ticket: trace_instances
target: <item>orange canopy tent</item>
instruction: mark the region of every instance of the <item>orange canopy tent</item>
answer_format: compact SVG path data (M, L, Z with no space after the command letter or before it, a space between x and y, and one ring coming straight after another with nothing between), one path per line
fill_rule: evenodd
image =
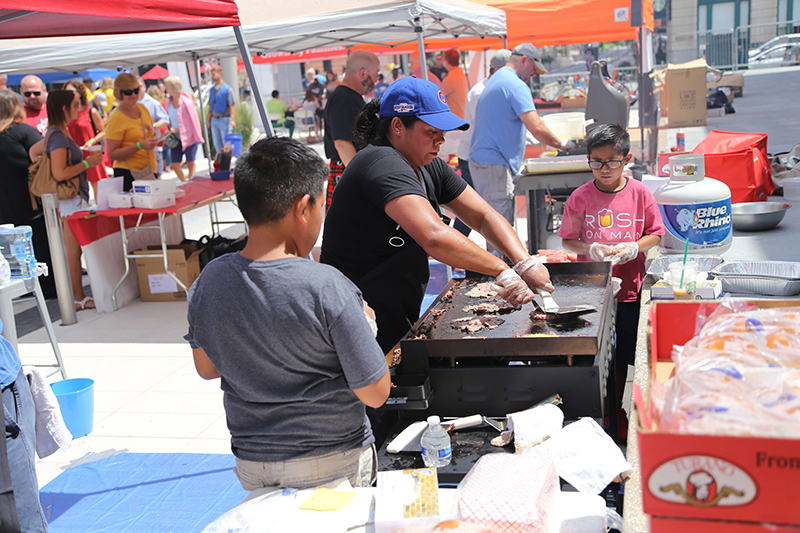
M654 27L653 0L642 0L639 20L634 20L635 14L630 1L606 0L471 0L477 3L505 10L507 27L506 42L498 38L457 37L446 39L426 39L426 49L432 50L456 47L463 51L468 50L497 49L505 47L512 48L518 44L529 42L537 46L547 46L628 40L637 39L638 26L644 26L652 31ZM385 52L409 52L417 48L413 43L379 50ZM377 51L374 46L360 46L371 50Z

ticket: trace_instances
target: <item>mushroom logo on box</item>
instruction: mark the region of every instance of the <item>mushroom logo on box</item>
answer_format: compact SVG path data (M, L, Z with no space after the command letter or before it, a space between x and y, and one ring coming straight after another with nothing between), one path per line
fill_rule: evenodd
M744 470L729 462L719 458L708 456L696 455L676 458L662 464L649 476L648 487L652 495L668 502L688 504L695 507L736 506L747 504L756 497L757 489L755 482Z

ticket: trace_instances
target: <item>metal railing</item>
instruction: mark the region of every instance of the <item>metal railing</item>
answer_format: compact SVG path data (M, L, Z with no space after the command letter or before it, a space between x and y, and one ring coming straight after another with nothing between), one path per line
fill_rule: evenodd
M776 61L767 63L753 60L751 53L772 39L786 34L800 33L800 20L770 23L742 25L734 28L675 33L670 36L668 46L668 61L676 63L680 63L703 56L709 65L722 70L736 70L764 66L782 66L790 64L790 61L784 61L778 56Z

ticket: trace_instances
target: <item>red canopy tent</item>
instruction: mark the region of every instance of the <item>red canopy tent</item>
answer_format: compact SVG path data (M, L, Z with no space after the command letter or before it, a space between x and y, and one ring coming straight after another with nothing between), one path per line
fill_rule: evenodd
M91 2L84 0L3 0L0 9L0 38L8 39L117 34L194 29L240 25L237 6L234 0L194 0L188 3L181 0L127 0L123 2Z
M169 75L169 71L159 65L156 65L145 73L141 75L141 78L147 80L159 80L164 78Z
M200 29L229 26L233 28L241 55L249 59L246 63L250 79L254 80L248 45L243 38L236 0L193 0L189 3L182 0L127 0L121 3L105 3L82 0L4 0L0 6L0 39L27 39L51 37L93 36ZM262 102L258 98L256 102L266 131L271 135L272 131Z

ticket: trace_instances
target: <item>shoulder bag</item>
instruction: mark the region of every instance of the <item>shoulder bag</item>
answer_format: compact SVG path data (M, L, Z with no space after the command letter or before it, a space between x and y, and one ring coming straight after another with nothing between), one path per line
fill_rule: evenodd
M51 161L47 151L48 142L53 131L47 133L44 142L43 154L29 167L29 189L31 194L36 197L40 197L45 194L55 193L60 200L74 199L79 193L79 178L80 174L72 178L61 181L56 180L52 174ZM67 161L71 161L71 155L69 147L67 147Z

